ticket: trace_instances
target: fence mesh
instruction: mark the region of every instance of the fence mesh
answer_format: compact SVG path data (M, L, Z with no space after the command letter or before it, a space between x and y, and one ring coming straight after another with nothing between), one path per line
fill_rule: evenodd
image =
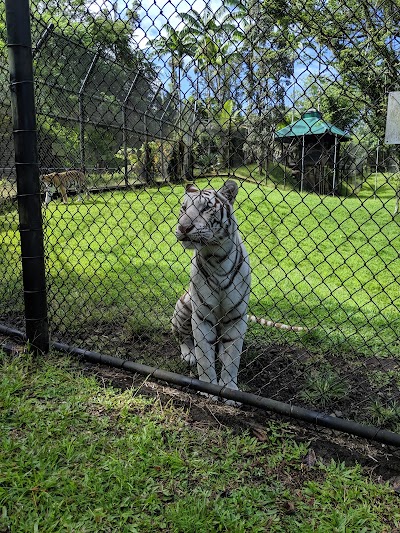
M40 169L42 178L49 316L52 339L214 381L214 369L224 384L234 387L241 341L245 340L236 384L243 390L400 432L399 313L400 296L399 219L400 178L398 146L385 141L388 92L399 90L399 10L395 0L372 4L367 2L236 0L225 2L84 2L32 0L31 12ZM0 219L1 273L0 295L6 325L23 325L22 278L19 262L18 220L7 73L4 6L1 9L2 66ZM189 289L192 257L196 257L189 294L179 302L179 333L185 345L184 359L170 325L177 300ZM232 210L249 257L252 279L247 312L247 258L240 253ZM301 331L282 329L250 321L245 335L245 314L305 329ZM232 179L239 186L235 202L225 184ZM69 201L64 203L58 179L65 185ZM86 192L81 198L77 186L83 175ZM200 193L185 185L193 182L198 190L221 191ZM234 261L229 269L223 261Z
M1 221L0 225L1 237L0 271L2 280L0 293L1 305L1 314L6 321L14 326L23 327L24 321L24 309L23 294L22 271L20 261L20 241L18 231L18 215L16 203L16 185L14 159L14 146L12 132L12 114L10 94L8 88L9 75L6 46L6 34L4 8L2 5L0 28L1 51L0 72L1 87L3 87L0 105L0 213Z

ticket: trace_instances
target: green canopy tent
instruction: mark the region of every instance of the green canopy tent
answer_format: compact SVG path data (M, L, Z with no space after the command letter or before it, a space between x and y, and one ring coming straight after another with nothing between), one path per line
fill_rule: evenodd
M298 120L275 132L275 140L281 143L282 154L286 165L292 169L292 174L300 176L299 183L300 190L310 190L324 194L337 193L340 178L338 170L339 166L339 160L340 143L350 140L350 136L346 132L324 120L321 113L315 109L310 109Z

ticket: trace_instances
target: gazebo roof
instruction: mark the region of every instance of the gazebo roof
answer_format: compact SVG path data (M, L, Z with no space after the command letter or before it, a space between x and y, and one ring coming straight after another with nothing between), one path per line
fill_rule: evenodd
M349 135L339 128L327 122L322 118L322 114L316 109L311 109L303 114L302 118L277 131L275 135L278 138L282 140L289 140L297 137L330 135L340 137L342 141L346 141L350 139Z

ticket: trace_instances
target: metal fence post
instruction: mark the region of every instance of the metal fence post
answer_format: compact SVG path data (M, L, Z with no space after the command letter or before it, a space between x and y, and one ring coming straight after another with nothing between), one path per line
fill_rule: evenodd
M35 47L32 51L32 57L34 58L36 55L40 50L47 42L49 40L54 29L54 24L50 23L46 29L42 34Z
M44 251L44 244L42 218L37 143L36 117L34 92L29 0L6 0L7 43L9 54L10 84L13 120L13 129L17 183L17 190L23 278L26 331L27 339L35 351L48 352L49 346Z
M124 162L124 174L125 186L127 187L129 186L128 165L127 136L127 118L126 114L127 108L127 103L132 92L135 86L138 76L138 72L134 78L124 100L122 104L123 124L122 128L123 138Z
M100 55L100 51L97 51L90 65L85 77L82 81L78 95L79 101L79 114L80 136L80 164L82 172L86 172L86 164L85 141L85 130L84 126L85 118L85 109L83 99L85 89L92 72L97 62Z

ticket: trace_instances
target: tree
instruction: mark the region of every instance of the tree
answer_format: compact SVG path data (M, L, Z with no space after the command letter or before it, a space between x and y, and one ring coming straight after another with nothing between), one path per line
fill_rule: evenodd
M328 75L319 75L317 79L315 75L307 77L304 81L304 93L295 101L296 111L299 116L311 108L317 108L322 114L324 119L345 131L351 131L359 122L360 116L362 112L363 106L352 99L341 84L335 83L335 79Z
M57 132L71 131L71 139L75 139L75 149L69 151L69 157L58 163L69 166L80 166L82 158L94 166L100 159L111 164L122 142L122 129L139 132L130 136L131 143L139 143L140 128L145 129L144 116L147 111L155 116L164 105L157 93L160 86L153 83L157 78L153 65L145 56L145 52L135 45L132 37L139 23L138 2L132 0L128 8L117 14L117 5L114 1L109 8L94 12L87 8L92 2L80 0L50 0L45 10L41 1L33 0L33 11L32 28L34 46L50 23L55 26L48 39L36 53L34 59L39 138L46 139L49 151L46 155L46 160L58 160L59 149L52 140L57 138L49 130L49 125ZM153 129L161 127L157 116L149 126ZM76 134L80 125L82 131L76 143ZM126 96L134 81L134 86L127 101ZM52 117L51 123L42 117ZM81 149L85 143L85 154ZM105 149L107 154L99 156ZM87 78L84 88L83 81Z
M273 136L276 125L281 121L285 108L285 87L289 82L293 72L293 45L295 38L288 33L286 25L279 25L264 6L264 2L259 0L230 0L226 3L232 10L229 16L237 21L238 30L235 34L238 61L242 66L242 76L241 85L244 96L246 120L244 124L247 130L245 149L248 160L254 160L258 163L260 171L268 169L268 164L273 148Z
M183 98L181 89L182 73L185 58L193 55L194 51L193 43L183 34L175 29L168 23L163 28L164 35L162 34L155 38L149 41L149 48L154 50L158 55L170 55L169 65L171 70L171 93L179 110L180 117L182 109L181 103Z
M363 0L351 0L338 4L337 0L327 0L323 2L316 0L265 0L264 7L279 23L283 22L292 34L299 34L302 40L308 44L313 43L328 50L330 58L330 68L338 73L331 80L331 84L341 87L353 104L357 102L369 110L362 117L375 129L383 133L387 91L397 89L399 83L398 72L400 64L400 51L398 33L398 27L400 20L399 1L395 0L378 4Z
M192 9L186 13L178 13L185 23L185 27L181 31L182 36L186 37L191 44L192 50L192 56L195 66L197 75L202 75L207 96L206 98L211 106L211 100L215 99L219 101L221 108L224 102L223 98L224 76L227 74L226 67L229 61L229 52L231 44L228 36L232 36L236 30L235 25L230 22L227 17L222 16L225 10L223 6L213 12L207 7L201 14Z
M238 130L241 121L240 118L240 112L234 109L235 103L233 100L227 100L220 111L215 114L215 120L217 124L217 136L220 140L220 147L219 151L220 159L220 163L223 168L229 167L232 154L232 143L233 133Z

